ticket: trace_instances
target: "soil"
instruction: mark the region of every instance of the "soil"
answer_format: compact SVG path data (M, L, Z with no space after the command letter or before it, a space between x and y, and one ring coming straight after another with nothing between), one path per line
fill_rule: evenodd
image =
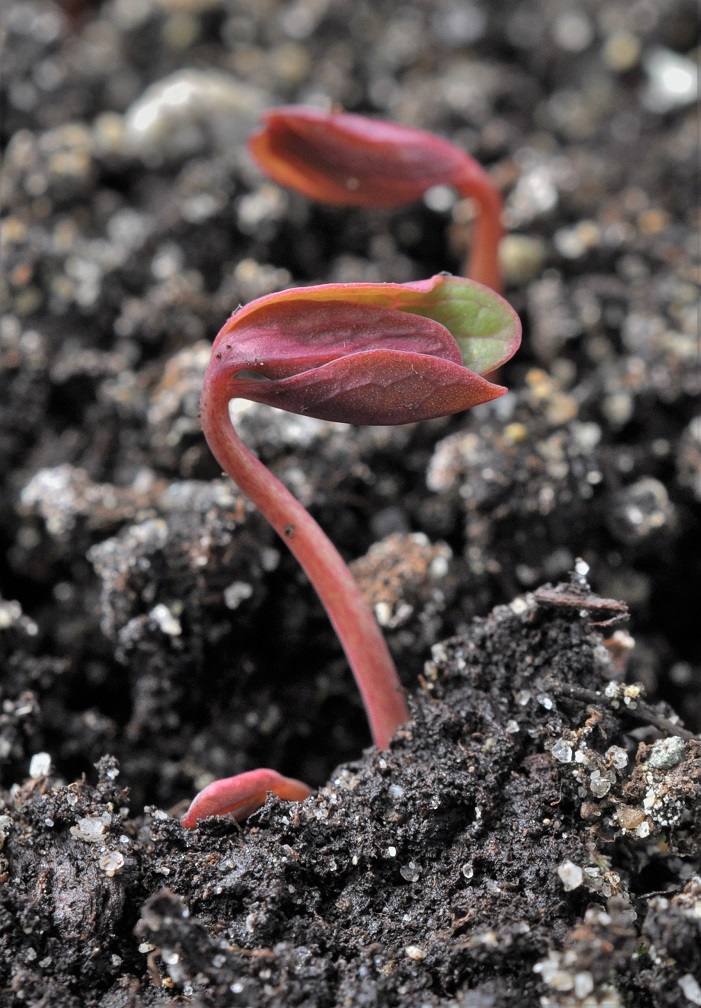
M55 1008L163 1006L397 1006L401 1008L660 1008L701 1004L701 656L698 631L701 432L695 185L700 134L692 87L698 11L684 0L445 2L149 0L17 0L6 8L2 186L6 311L1 323L0 648L0 1004ZM385 753L374 750L345 660L311 588L262 518L219 471L199 431L198 399L213 337L236 305L287 285L356 280L403 282L461 268L475 207L440 189L402 212L320 208L263 180L244 152L261 110L276 103L331 103L448 135L487 166L506 196L505 293L524 321L524 346L502 374L509 394L464 415L401 428L351 428L237 403L237 426L246 441L304 502L349 560L380 621L409 694L412 717ZM263 764L319 788L301 805L272 799L243 825L216 818L189 832L178 821L191 796L210 780Z

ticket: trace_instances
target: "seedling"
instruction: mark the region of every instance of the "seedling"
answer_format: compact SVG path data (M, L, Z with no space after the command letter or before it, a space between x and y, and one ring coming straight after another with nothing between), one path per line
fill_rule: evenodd
M464 151L448 141L423 130L353 114L294 106L282 106L264 113L264 127L249 139L249 151L261 169L276 182L321 202L372 208L397 208L419 199L428 189L439 184L454 187L460 195L474 198L479 206L470 253L464 271L467 276L501 293L502 283L498 252L503 231L501 222L502 198L484 169Z
M339 637L361 693L375 745L386 748L396 728L408 719L408 711L396 670L375 619L340 554L301 504L244 445L231 423L229 400L241 397L303 415L346 423L395 425L451 414L501 396L507 390L483 377L512 356L520 342L520 324L514 311L496 293L472 281L443 274L427 280L404 284L335 284L285 290L256 300L233 314L216 338L204 383L201 405L202 427L210 448L223 469L262 512L299 561L316 590ZM262 804L269 789L285 799L300 800L310 793L308 786L268 770L257 770L210 784L197 795L182 822L190 828L209 815L229 813L241 820Z

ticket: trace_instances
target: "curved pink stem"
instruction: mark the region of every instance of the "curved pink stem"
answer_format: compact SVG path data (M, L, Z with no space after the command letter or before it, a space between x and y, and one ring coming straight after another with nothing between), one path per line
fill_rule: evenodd
M499 259L499 246L504 233L502 222L503 202L501 195L487 174L470 158L466 164L464 178L459 180L456 186L460 195L473 198L477 201L479 208L473 231L471 246L464 267L464 275L485 285L499 293L503 290L502 274Z
M229 398L225 383L208 373L203 388L201 415L203 430L211 450L224 470L256 505L297 558L316 590L341 642L354 675L367 713L373 740L378 747L386 748L397 727L409 719L408 709L395 667L374 616L341 556L315 521L291 493L249 450L238 436L231 422L228 408Z

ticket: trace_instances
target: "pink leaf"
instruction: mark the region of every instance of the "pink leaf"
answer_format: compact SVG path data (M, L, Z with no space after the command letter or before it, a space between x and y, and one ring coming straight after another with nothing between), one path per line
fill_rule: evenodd
M356 424L395 425L425 420L458 412L500 396L507 390L452 362L418 353L392 350L370 350L343 357L297 375L278 381L262 381L254 379L237 379L231 383L232 394L292 412L323 419Z
M482 170L466 153L449 142L423 130L343 112L331 112L298 106L282 106L264 113L265 127L249 139L249 150L266 174L283 186L297 190L312 199L333 204L391 208L398 207L419 199L428 188L438 184L459 185L472 161L480 175Z
M474 361L481 372L494 370L517 349L520 332L517 317L506 303L492 291L466 279L441 275L426 281L404 284L343 284L291 289L262 297L237 312L222 329L215 342L204 391L215 384L230 397L244 397L300 414L329 420L369 424L401 424L454 413L502 395L505 389L488 381L465 363Z

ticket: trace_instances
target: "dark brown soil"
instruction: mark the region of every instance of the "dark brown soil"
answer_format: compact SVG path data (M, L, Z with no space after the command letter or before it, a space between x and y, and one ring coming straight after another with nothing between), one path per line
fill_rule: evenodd
M504 3L125 0L103 3L18 0L8 6L4 91L3 242L8 308L0 323L0 594L0 1005L60 1008L166 1005L445 1008L687 1008L701 1003L701 651L699 642L701 455L697 226L698 112L682 85L692 71L698 12L683 0ZM406 281L461 267L473 208L444 193L396 214L319 208L262 180L245 156L244 140L267 105L325 100L448 135L482 160L505 192L507 295L524 320L525 345L503 374L510 394L462 416L404 428L348 428L245 405L236 424L248 444L293 488L348 558L377 613L411 697L413 718L386 753L373 750L349 671L314 593L265 522L218 471L198 427L198 397L212 339L236 304L292 284L349 280ZM273 766L320 789L301 806L271 800L242 827L218 819L186 832L177 814L205 782L259 765Z

